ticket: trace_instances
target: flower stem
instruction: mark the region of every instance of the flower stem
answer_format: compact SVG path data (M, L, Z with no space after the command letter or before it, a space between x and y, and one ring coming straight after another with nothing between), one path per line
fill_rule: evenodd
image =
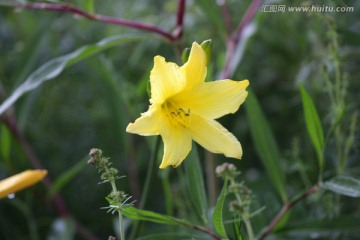
M119 219L120 235L120 240L125 240L125 232L123 226L123 216L120 211L118 211Z
M125 234L123 226L123 217L120 211L121 206L121 202L119 202L117 203L119 210L118 208L119 223L120 239L121 240L125 240ZM112 187L112 191L115 193L117 193L117 188L115 182L115 180L111 180L113 181L110 181Z
M249 218L248 217L244 219L244 221L248 235L248 239L251 240L255 240L254 232L252 226L252 225Z

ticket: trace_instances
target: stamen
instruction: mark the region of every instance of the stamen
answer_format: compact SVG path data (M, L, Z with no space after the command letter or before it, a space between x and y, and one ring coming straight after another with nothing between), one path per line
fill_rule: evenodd
M191 116L190 109L185 109L177 106L177 105L170 101L166 101L162 106L162 107L170 122L173 126L177 126L188 127L190 126L191 118Z

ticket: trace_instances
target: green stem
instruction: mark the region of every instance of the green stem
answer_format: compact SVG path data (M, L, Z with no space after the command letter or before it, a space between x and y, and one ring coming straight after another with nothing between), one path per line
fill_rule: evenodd
M244 221L248 235L248 239L251 240L255 240L254 232L252 226L252 225L248 217L247 216L244 220Z
M121 240L125 240L125 233L123 227L123 216L120 211L118 211L119 219L120 234L120 238Z
M156 164L156 160L157 158L158 152L160 145L160 138L158 135L156 138L154 149L150 158L149 167L148 167L145 181L144 186L142 193L141 200L139 206L140 209L142 209L146 206L145 205L147 199L150 186L151 179L154 165ZM133 225L130 235L130 239L134 239L136 236L139 226L139 221L135 221L134 220Z
M120 211L121 206L121 202L119 202L117 203L119 210L118 209L119 221L119 226L120 236L120 240L125 240L125 234L123 226L123 217ZM111 180L110 182L112 187L112 191L115 193L117 193L117 188L115 182L115 180Z

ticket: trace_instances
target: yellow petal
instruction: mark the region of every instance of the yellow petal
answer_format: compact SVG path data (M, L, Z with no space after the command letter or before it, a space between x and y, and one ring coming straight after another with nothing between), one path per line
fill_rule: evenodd
M200 83L204 82L206 75L207 69L206 64L207 62L206 58L206 54L199 44L195 42L192 45L191 51L188 60L181 68L185 76L186 82L186 89L190 89Z
M8 195L12 193L14 193L32 185L43 179L47 173L47 171L45 170L28 170L21 173L12 176L1 181L0 182L0 198L4 198Z
M216 153L221 153L228 157L236 158L240 159L242 156L242 148L239 142L233 134L232 134L219 123L214 120L206 120L201 117L197 116L193 114L190 128L193 139L202 146L207 149L211 152Z
M174 63L166 62L164 58L160 56L156 56L154 59L154 66L152 70L150 75L151 93L151 103L162 104L165 100L181 91L184 88L185 82L183 74L179 67Z
M158 127L161 125L161 121L163 120L161 113L158 106L156 105L152 105L147 112L141 114L141 117L137 119L134 123L131 123L127 126L126 131L132 133L138 134L143 136L158 135L159 133Z
M160 168L162 169L168 167L166 166L171 166L175 167L179 166L186 157L190 151L192 146L192 141L190 132L186 128L179 126L175 127L169 124L163 128L161 134L162 139L164 143L164 154Z
M241 81L225 80L218 80L220 81L209 82L203 83L188 91L181 93L174 97L174 101L176 101L178 105L184 108L192 110L190 111L207 119L216 119L222 116L227 114L236 112L240 106L245 100L248 94L246 89L249 84L248 80Z

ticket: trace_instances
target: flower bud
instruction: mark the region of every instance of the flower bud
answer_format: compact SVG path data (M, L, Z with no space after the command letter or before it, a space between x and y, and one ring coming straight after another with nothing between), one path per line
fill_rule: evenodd
M216 170L215 169L217 175L224 178L228 178L233 179L241 173L237 170L237 169L234 164L226 163L223 164L217 167Z
M213 40L209 39L204 41L201 44L202 49L203 49L206 54L206 58L207 60L206 64L207 66L210 61L212 50L212 41Z

